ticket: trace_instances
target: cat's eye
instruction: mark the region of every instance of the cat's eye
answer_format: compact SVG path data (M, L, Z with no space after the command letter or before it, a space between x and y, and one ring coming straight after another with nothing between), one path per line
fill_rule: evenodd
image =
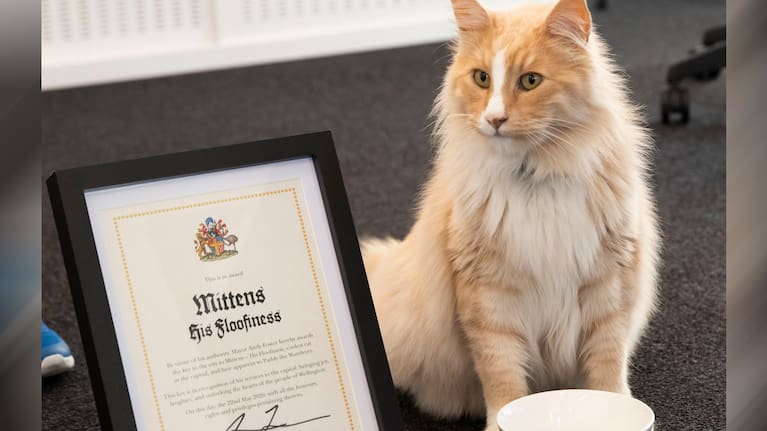
M537 87L542 82L543 78L540 74L533 72L523 74L520 78L520 84L521 88L528 91L533 89Z
M491 82L490 75L486 72L478 69L473 72L473 78L476 84L482 88L489 88Z

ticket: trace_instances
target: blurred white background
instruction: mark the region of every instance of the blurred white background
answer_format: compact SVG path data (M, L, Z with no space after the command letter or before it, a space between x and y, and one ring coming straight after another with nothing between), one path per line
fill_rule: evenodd
M434 42L449 39L455 33L450 0L41 0L42 86L44 90L241 66ZM490 8L510 8L517 0L489 0L482 2Z

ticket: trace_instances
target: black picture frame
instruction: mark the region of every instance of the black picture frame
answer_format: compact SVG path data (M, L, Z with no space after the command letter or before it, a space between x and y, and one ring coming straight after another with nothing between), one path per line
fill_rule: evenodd
M347 299L368 385L379 428L384 431L402 430L401 416L368 284L357 237L331 133L321 132L117 162L54 171L46 180L86 357L102 430L137 430L97 250L85 200L86 190L160 180L309 157L313 160Z

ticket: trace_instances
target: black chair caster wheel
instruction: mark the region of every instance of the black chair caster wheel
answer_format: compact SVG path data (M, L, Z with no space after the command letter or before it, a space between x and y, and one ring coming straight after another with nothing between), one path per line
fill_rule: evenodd
M687 90L682 88L673 88L673 87L663 91L661 99L661 108L662 122L665 124L671 124L673 115L678 114L682 124L688 124L690 117L690 109L689 94Z

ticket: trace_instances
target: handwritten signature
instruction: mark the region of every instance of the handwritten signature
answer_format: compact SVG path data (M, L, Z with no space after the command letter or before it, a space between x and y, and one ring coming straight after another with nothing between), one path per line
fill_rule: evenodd
M272 407L265 411L265 415L271 413L271 416L267 424L260 428L250 429L240 428L240 427L245 419L245 413L243 413L232 422L225 431L266 431L274 429L292 427L311 422L331 417L330 415L326 415L299 421L294 423L290 423L274 424L275 417L279 408L279 404Z

